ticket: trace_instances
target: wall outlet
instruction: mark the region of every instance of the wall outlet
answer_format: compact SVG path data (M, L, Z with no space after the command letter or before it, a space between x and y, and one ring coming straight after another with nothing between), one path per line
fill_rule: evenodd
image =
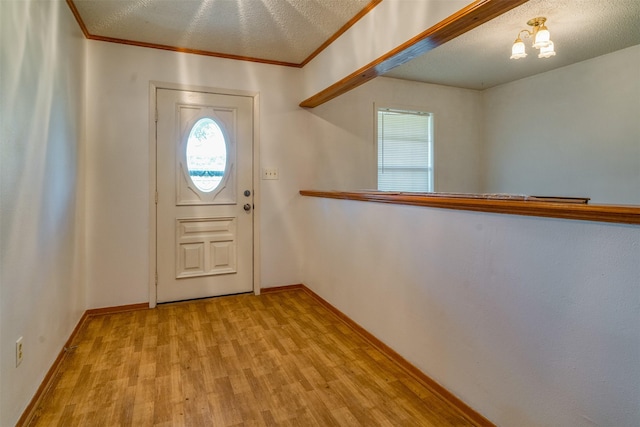
M22 362L24 353L23 348L23 337L20 337L16 342L16 367L18 367Z
M278 170L277 168L263 168L262 171L262 179L265 180L277 180L279 179L279 175Z

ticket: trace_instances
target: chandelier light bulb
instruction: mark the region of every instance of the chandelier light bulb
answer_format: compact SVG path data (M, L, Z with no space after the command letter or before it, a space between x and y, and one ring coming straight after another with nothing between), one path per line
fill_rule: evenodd
M538 58L548 58L556 55L556 53L554 49L554 45L552 41L549 41L549 44L545 47L541 47L540 49L540 53L538 54Z
M544 48L548 46L551 43L550 38L550 34L546 26L542 25L537 32L535 32L533 47L537 49Z
M512 47L512 54L510 58L511 59L516 59L525 58L527 55L525 49L525 45L523 41L518 37L515 41Z

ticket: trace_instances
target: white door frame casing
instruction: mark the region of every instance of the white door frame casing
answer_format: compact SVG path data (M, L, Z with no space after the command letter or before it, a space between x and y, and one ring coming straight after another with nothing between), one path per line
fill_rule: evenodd
M157 169L156 158L157 154L156 139L156 89L170 89L226 95L246 96L253 98L253 129L252 136L253 166L252 170L253 200L254 206L253 219L253 291L255 295L260 295L260 219L260 195L259 186L260 182L259 141L259 92L254 92L197 86L154 81L150 81L149 90L149 219L150 223L149 242L149 307L154 308L157 303L157 219L156 205Z

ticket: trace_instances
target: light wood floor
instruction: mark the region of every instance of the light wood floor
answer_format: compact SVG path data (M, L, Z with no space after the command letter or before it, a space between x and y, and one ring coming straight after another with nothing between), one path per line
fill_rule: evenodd
M75 349L66 357L31 420L30 426L311 426L462 426L473 425L463 415L405 372L301 289L260 295L241 295L165 305L153 309L89 317L74 340Z

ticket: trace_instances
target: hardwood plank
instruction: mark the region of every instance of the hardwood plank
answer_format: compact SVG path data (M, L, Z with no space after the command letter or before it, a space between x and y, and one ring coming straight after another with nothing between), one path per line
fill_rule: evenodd
M410 425L459 426L476 425L460 411L391 360L303 289L265 293L261 296L241 295L159 306L153 310L99 314L88 317L72 343L77 348L65 357L29 425L209 426L258 425L267 426Z

